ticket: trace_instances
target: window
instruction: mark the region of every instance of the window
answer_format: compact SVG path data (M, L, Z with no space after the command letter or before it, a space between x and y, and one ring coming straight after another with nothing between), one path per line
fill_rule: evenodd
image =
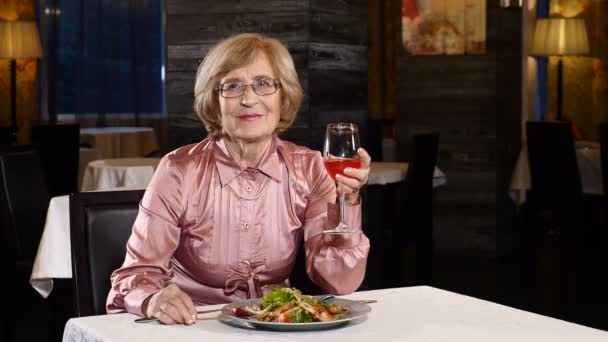
M56 42L57 54L55 80L56 84L55 109L58 115L118 117L134 118L165 115L164 78L164 38L163 28L164 2L160 0L61 0L61 14L56 16Z

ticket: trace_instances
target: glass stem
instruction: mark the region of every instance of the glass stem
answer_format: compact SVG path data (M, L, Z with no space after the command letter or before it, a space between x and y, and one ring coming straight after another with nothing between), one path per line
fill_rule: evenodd
M344 226L346 225L344 221L345 217L344 211L345 201L345 194L344 192L340 192L340 226Z

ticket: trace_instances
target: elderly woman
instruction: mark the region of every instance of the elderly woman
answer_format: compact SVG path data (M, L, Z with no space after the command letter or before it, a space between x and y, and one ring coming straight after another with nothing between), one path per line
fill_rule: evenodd
M165 324L196 322L195 305L224 303L263 296L266 284L287 285L302 238L305 244L307 274L313 282L328 292L342 294L355 291L364 277L369 241L360 231L361 219L359 188L367 182L371 157L361 148L358 152L362 161L362 169L346 169L336 185L326 173L320 153L279 139L277 135L293 124L303 96L291 56L283 45L274 39L255 34L240 34L218 43L208 54L197 72L194 107L210 136L202 142L177 149L164 157L145 193L128 244L124 264L111 275L112 288L107 299L108 313L126 311L139 315L159 318ZM339 192L344 192L347 224L359 230L353 234L324 234L322 230L335 226L338 216Z

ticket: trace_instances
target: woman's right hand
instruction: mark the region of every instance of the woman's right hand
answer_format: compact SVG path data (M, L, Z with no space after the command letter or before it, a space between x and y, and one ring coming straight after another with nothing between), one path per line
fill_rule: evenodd
M177 323L190 325L195 323L197 318L196 313L197 311L190 297L173 283L151 296L145 309L145 313L147 317L153 317L158 318L163 324L175 324Z

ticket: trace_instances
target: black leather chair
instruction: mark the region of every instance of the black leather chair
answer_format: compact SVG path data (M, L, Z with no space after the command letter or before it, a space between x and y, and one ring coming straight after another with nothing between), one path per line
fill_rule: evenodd
M49 189L51 196L65 195L71 193L78 192L79 149L80 133L80 128L78 124L63 124L61 125L37 125L32 127L31 134L32 144L34 148L39 153L47 180Z
M561 203L582 200L582 189L579 171L577 163L574 139L570 122L526 122L528 154L531 182L531 196L540 199L546 203Z
M589 258L593 249L592 245L594 224L583 195L571 122L526 122L527 145L531 185L524 208L524 222L522 234L523 259L528 261L524 268L531 279L527 279L532 285L532 310L559 318L581 322L585 298L585 284L589 283L586 277L590 274L589 265Z
M87 192L72 194L70 198L70 213L71 235L75 311L77 316L101 315L106 313L106 299L110 289L110 274L121 265L126 254L126 244L131 233L133 224L137 215L139 203L144 193L143 189L135 191Z
M439 134L435 132L414 135L410 149L407 175L405 181L393 186L369 185L366 190L367 221L363 225L371 241L371 246L366 277L370 289L394 287L416 284L430 284L432 280L433 250L433 175L438 156L438 146ZM415 281L410 276L409 263L406 263L407 246L413 246L415 250Z
M0 146L8 146L12 145L13 141L12 140L12 128L9 126L0 126Z
M399 233L405 234L404 240L413 242L416 247L416 283L429 285L432 281L432 270L434 250L433 235L433 175L438 156L439 132L414 135L412 152L405 183L404 199L399 202L403 204L404 220L401 224L406 228Z
M0 201L2 205L2 228L12 241L16 260L30 263L34 260L43 229L50 197L48 192L39 157L34 151L25 151L23 152L10 152L0 156Z
M3 248L0 253L5 274L0 285L5 296L5 308L3 312L8 316L3 320L4 326L4 336L8 341L14 333L15 321L18 312L17 301L22 305L27 305L31 310L41 312L42 298L29 286L29 278L43 229L49 201L49 197L39 158L35 152L29 151L3 153L0 157L0 233Z

